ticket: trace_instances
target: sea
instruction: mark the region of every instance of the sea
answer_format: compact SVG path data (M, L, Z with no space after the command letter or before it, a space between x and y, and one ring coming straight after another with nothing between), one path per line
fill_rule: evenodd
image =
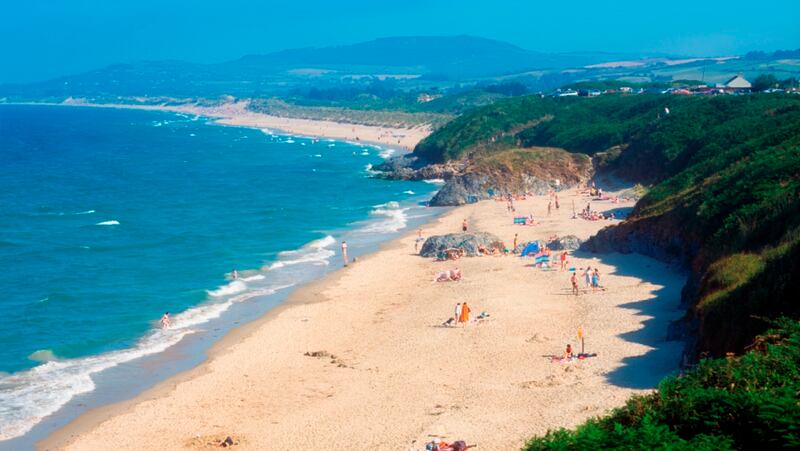
M214 341L232 328L254 319L279 304L292 290L341 267L340 242L347 239L351 256L358 257L438 213L424 205L438 187L433 183L376 179L371 168L399 150L370 144L282 134L278 131L218 125L208 118L168 112L105 108L31 105L0 105L0 378L0 448L38 430L38 439L90 407L131 397L168 376L198 364ZM158 320L169 311L172 326L162 330ZM56 417L58 425L41 426Z

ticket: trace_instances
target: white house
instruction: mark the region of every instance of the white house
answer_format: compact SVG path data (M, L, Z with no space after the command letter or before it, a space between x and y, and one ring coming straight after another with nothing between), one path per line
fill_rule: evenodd
M725 82L722 87L733 89L748 89L752 88L752 84L741 75L737 75Z

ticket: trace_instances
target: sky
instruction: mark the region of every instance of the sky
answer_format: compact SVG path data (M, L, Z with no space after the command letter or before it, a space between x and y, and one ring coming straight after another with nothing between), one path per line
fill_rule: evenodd
M429 0L111 0L0 0L0 82L29 82L82 72L111 64L146 60L175 59L197 62L216 62L289 48L341 45L390 36L467 34L506 41L527 49L545 52L596 51L644 54L667 54L693 56L713 56L741 54L751 50L800 49L800 0L723 1L673 0L658 3L639 0L523 0L463 0L451 1Z

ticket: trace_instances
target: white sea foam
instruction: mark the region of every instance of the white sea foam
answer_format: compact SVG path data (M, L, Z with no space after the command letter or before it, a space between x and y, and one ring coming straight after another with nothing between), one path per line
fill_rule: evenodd
M335 144L328 144L328 147L335 147Z
M384 159L388 159L389 158L396 153L396 149L386 149L379 152L379 156Z
M362 233L391 233L396 232L406 227L408 218L406 212L410 209L406 208L393 208L388 205L393 204L398 204L395 202L388 202L386 208L377 208L370 213L373 216L380 217L380 220L368 224L358 231Z
M407 190L402 193L406 194L411 195L417 194L415 192L410 190Z
M295 251L286 251L279 254L280 259L269 266L270 270L278 269L305 263L317 265L328 265L331 257L335 255L335 252L327 248L336 243L336 239L329 235L321 239L315 240L307 244L300 249Z
M292 139L288 139L283 142L285 143L292 144L296 142Z
M377 175L381 173L380 171L377 171L373 169L373 165L371 164L367 164L365 167L365 172L371 176Z
M82 215L91 214L95 213L95 210L85 210L87 211L83 211L74 213L76 215Z
M273 136L275 135L273 131L269 129L265 128L261 129L260 129L262 133L269 136Z
M427 179L425 180L422 181L429 184L441 185L445 184L445 181L442 179Z
M265 276L260 274L256 274L256 275L245 277L242 278L243 281L248 282L262 280L266 279L265 278Z
M96 225L100 226L104 226L119 225L120 223L119 221L115 220L107 220L109 221L105 221L97 223Z
M135 359L161 352L176 344L185 336L198 331L195 327L218 317L234 304L259 296L269 295L292 286L292 284L258 288L226 298L222 301L205 303L173 316L171 327L165 330L155 328L139 340L134 347L76 359L57 359L49 349L34 352L29 358L46 362L29 370L13 374L0 374L0 420L3 424L0 434L0 441L10 439L24 434L45 417L54 413L78 394L94 391L93 374Z
M370 155L368 151L364 150L366 151L362 151L361 154L362 156L366 156Z
M238 293L244 291L248 288L246 283L241 280L235 280L227 284L222 286L215 290L208 290L207 293L211 296L217 297L226 296Z

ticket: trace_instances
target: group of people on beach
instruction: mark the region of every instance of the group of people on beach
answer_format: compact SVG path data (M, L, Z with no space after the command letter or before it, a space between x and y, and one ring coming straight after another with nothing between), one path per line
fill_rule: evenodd
M591 292L601 291L605 291L605 288L600 285L600 277L599 268L596 267L593 269L587 266L586 269L582 268L586 292L591 288ZM572 287L572 293L577 297L580 293L577 272L573 271L570 279Z

